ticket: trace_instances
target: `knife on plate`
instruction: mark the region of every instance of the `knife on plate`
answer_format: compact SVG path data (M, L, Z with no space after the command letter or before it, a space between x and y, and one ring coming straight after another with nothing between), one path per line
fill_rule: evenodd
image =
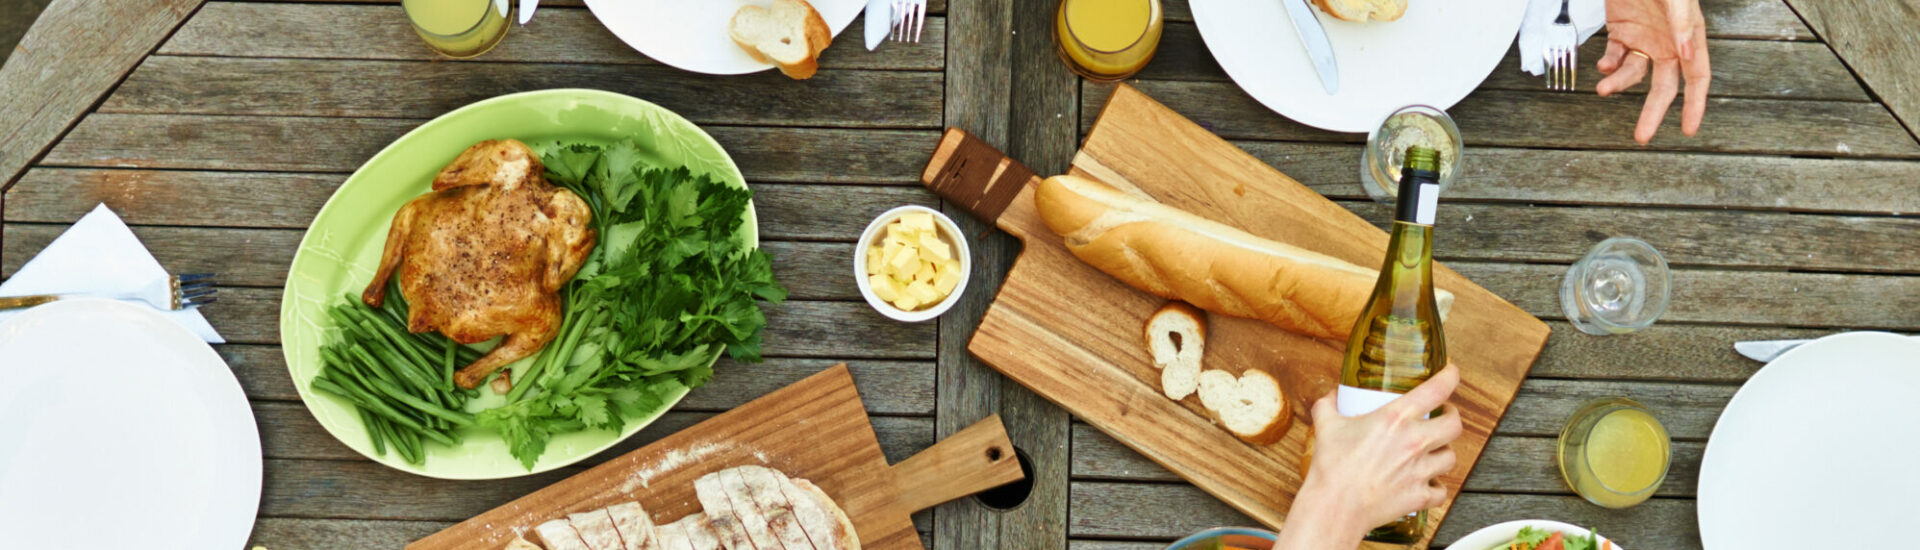
M1339 86L1339 74L1332 47L1324 28L1305 0L1281 0L1304 47L1313 64L1326 92L1330 95L1337 93Z
M1793 339L1791 340L1748 341L1735 342L1734 348L1739 354L1753 360L1764 362L1770 362L1786 352L1812 341L1812 339ZM1915 340L1920 340L1920 336L1912 336Z
M872 52L885 39L891 26L891 6L888 0L868 0L865 11L864 28L865 48Z

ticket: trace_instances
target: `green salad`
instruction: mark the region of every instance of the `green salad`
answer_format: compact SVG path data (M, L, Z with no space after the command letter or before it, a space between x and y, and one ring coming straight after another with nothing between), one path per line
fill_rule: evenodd
M1540 529L1529 526L1521 528L1513 542L1492 550L1611 550L1611 544L1598 538L1591 530L1584 536L1568 535L1563 532Z
M478 354L437 334L407 334L403 300L389 299L385 308L370 308L353 296L328 312L340 329L335 339L321 348L323 366L312 387L355 403L380 455L390 443L410 464L423 462L422 440L456 446L460 429L471 427L499 432L515 458L530 470L554 435L589 429L621 430L628 419L652 416L682 390L699 387L712 377L711 365L724 353L740 362L759 362L765 317L758 302L782 302L788 292L774 279L769 258L752 245L744 223L752 192L685 169L651 165L635 143L624 141L604 146L554 142L540 151L547 181L577 194L591 206L598 244L563 292L563 321L557 337L529 362L514 368L505 403L470 414L461 409L479 392L453 387L451 374Z

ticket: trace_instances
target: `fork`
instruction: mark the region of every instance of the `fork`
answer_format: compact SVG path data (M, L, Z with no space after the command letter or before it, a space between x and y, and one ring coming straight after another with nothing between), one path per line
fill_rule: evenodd
M1551 90L1574 90L1577 78L1577 49L1579 45L1578 31L1571 21L1569 13L1569 0L1562 0L1559 14L1553 23L1551 39L1543 54L1548 67L1549 80L1546 87Z
M891 12L893 16L890 38L896 41L918 43L924 26L927 6L927 0L894 0L891 4Z
M12 297L0 297L0 310L29 307L64 299L87 297L143 301L160 310L179 310L217 302L214 273L195 273L197 274L173 275L152 281L137 291L114 294L35 295Z

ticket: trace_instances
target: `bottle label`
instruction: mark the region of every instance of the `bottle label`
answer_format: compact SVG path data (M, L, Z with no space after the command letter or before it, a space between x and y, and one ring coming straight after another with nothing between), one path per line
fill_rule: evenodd
M1417 203L1414 223L1431 226L1435 221L1440 186L1436 183L1428 183L1422 182L1419 187L1417 194Z
M1337 386L1336 403L1339 414L1346 417L1360 416L1374 411L1401 396L1401 394L1377 390L1367 389L1344 385Z

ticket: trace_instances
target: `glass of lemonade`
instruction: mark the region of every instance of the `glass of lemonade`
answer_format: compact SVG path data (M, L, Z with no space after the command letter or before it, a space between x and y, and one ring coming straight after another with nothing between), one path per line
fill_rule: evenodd
M1637 505L1651 496L1664 480L1670 463L1670 439L1664 427L1649 409L1630 399L1610 396L1587 403L1573 415L1561 432L1557 445L1558 462L1564 479L1572 490L1587 500L1602 507L1618 509Z
M1606 238L1567 270L1560 292L1563 312L1576 328L1588 334L1601 335L1632 333L1650 326L1666 309L1670 296L1669 270L1662 254L1646 242L1630 238Z
M433 51L451 58L470 58L487 52L503 39L509 26L506 3L496 5L495 0L403 0L402 5L415 31Z
M1378 202L1389 205L1395 205L1405 151L1411 146L1422 146L1440 152L1439 190L1443 195L1453 178L1461 159L1462 141L1456 124L1444 111L1425 105L1410 105L1399 109L1390 114L1369 134L1363 153L1360 172L1363 187L1369 196Z
M1101 81L1116 81L1133 75L1146 66L1155 52L1162 32L1162 9L1160 0L1061 0L1056 15L1054 37L1059 55L1078 74L1089 79Z

